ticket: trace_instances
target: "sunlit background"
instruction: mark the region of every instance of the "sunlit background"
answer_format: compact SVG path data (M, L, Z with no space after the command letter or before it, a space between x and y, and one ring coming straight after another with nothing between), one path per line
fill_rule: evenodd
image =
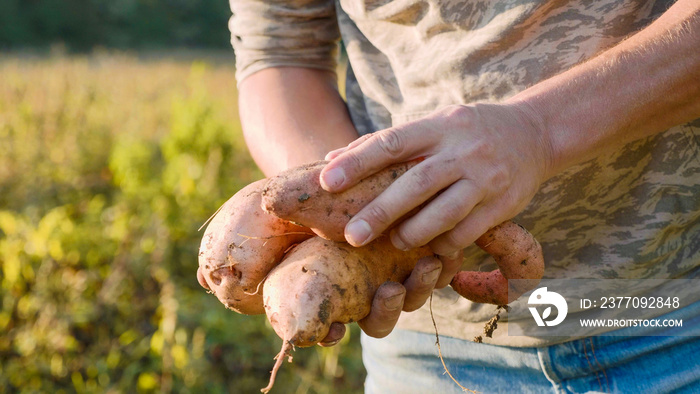
M256 392L265 385L281 342L263 316L242 316L229 311L197 284L196 276L199 227L228 197L247 184L262 177L245 149L238 120L233 57L226 25L230 13L226 0L4 0L0 1L0 383L0 392L100 393L111 392ZM293 363L284 365L274 389L281 393L361 392L364 374L359 355L358 332L355 326L340 346L296 350Z

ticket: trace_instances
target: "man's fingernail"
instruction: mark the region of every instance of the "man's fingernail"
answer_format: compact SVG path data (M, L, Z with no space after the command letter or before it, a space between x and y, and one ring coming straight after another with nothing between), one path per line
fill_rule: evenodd
M441 272L441 268L437 268L432 271L426 273L422 275L421 279L424 284L432 284L436 282Z
M345 236L347 241L351 244L355 246L361 246L365 244L371 235L371 229L369 225L366 221L362 220L355 220L348 224L345 230Z
M344 183L346 178L344 170L341 168L335 168L328 171L324 172L321 177L321 181L324 185L326 187L330 189L334 189L340 187Z
M392 231L390 235L391 241L395 248L400 249L398 250L406 251L409 249L396 233L396 231Z
M328 347L333 346L337 344L341 341L342 338L340 338L333 341L326 342L320 343L318 344L324 347Z
M402 307L405 294L406 293L402 294L399 294L386 299L384 302L385 308L388 310L394 310L398 309Z

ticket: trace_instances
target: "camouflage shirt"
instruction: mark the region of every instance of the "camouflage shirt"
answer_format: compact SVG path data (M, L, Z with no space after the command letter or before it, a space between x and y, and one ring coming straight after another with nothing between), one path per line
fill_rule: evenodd
M338 39L342 37L350 63L346 84L348 109L359 133L364 134L412 120L445 105L500 101L589 58L649 24L669 7L672 1L618 0L603 1L583 0L521 1L403 0L232 0L231 30L239 81L264 67L297 66L334 70ZM569 169L543 184L533 201L515 220L529 229L543 245L547 278L697 278L700 255L700 119L632 143L611 155L602 156ZM438 292L433 307L440 333L469 340L481 332L484 322L493 315L494 307L472 304L448 289ZM562 341L556 338L507 337L507 330L498 328L491 343L515 346L538 346ZM399 324L403 328L434 332L426 307L412 313L404 313ZM476 270L493 269L493 263L474 247L466 249L465 268Z

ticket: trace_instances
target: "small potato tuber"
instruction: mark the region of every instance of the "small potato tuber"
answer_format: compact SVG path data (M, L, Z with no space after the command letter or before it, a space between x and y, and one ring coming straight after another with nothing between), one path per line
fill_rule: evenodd
M249 185L242 189L227 201L216 214L207 227L200 246L197 279L202 286L212 291L225 306L243 314L264 314L262 298L259 286L271 269L279 263L287 250L293 245L314 236L310 230L263 212L260 207L261 193L265 180L260 180Z

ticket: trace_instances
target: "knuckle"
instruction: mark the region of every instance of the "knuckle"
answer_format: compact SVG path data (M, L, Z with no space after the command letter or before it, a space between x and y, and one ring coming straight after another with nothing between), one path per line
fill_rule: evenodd
M460 105L451 105L444 108L441 112L442 117L444 120L446 127L454 128L460 130L467 130L473 127L475 118L474 110L470 106Z
M459 203L452 201L440 206L439 215L440 215L439 219L444 226L446 230L451 229L464 218L465 214L465 210Z
M461 244L461 237L457 235L456 231L452 230L444 234L435 242L431 244L431 248L433 252L439 255L450 255L464 247Z
M449 105L445 107L441 111L449 121L454 122L461 121L464 116L463 114L467 111L467 107L462 105L454 104L453 105Z
M378 141L380 149L384 152L391 157L397 157L401 155L404 150L405 145L404 138L394 129L389 129L377 136Z
M445 233L443 241L445 246L451 250L455 250L460 248L461 244L461 237L456 229L451 230Z
M346 158L349 162L346 167L350 173L355 174L363 174L365 169L365 163L361 156L354 152L351 152L347 154Z
M406 226L399 226L395 231L394 236L404 245L409 249L420 246L423 242L424 237L414 231Z
M368 210L362 215L372 224L370 224L372 228L380 227L385 228L391 224L393 220L391 214L382 205L374 204L366 208Z
M508 167L504 165L493 167L490 176L490 182L491 188L495 193L501 194L503 190L507 190L512 182L513 177L512 173Z
M413 171L409 171L409 174L411 174L412 180L416 187L418 191L426 190L431 188L435 181L435 176L431 173L433 173L433 167L428 164L417 167Z
M463 158L470 161L473 157L485 162L489 163L493 165L499 164L496 160L499 151L494 142L486 138L480 138L471 142L469 149L463 152Z

